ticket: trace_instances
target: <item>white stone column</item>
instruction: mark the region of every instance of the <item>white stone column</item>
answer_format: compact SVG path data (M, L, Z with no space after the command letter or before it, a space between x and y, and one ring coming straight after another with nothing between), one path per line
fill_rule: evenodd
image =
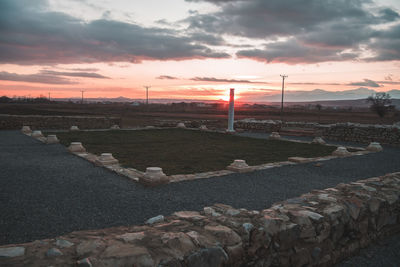
M230 91L229 111L228 118L228 127L227 132L235 132L234 127L234 88L231 88Z

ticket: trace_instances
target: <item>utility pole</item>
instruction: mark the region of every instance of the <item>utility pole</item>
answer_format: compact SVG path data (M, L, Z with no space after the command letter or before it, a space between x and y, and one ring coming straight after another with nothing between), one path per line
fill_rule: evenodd
M50 92L48 92L48 97L49 101L51 101Z
M286 75L280 75L282 78L282 91L281 106L281 111L280 113L281 121L283 124L283 109L284 93L284 84L285 78L289 77Z
M148 105L148 89L152 87L150 86L144 86L145 89L146 87L146 105Z
M83 104L84 98L84 92L86 91L82 90L81 91L81 104Z

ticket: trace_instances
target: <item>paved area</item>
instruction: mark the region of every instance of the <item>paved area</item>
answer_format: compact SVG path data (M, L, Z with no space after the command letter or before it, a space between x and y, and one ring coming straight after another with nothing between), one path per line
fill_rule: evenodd
M0 244L17 243L58 236L72 231L142 223L148 218L161 214L168 215L177 210L200 210L205 206L223 202L237 208L258 209L268 208L272 203L308 192L314 189L321 189L333 186L341 182L348 182L364 178L382 175L392 172L400 171L400 148L386 147L383 152L354 157L350 160L345 158L323 162L323 166L317 167L312 163L288 166L243 174L234 174L222 177L175 183L154 188L146 188L117 175L66 152L66 148L58 144L52 145L45 145L16 131L0 131Z

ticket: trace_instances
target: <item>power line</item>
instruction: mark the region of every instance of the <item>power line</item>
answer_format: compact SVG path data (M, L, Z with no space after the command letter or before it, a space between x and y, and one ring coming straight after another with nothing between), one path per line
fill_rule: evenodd
M282 91L281 106L281 115L280 113L282 124L283 122L283 109L284 93L284 84L285 78L289 77L288 76L284 74L279 76L283 77L282 78Z

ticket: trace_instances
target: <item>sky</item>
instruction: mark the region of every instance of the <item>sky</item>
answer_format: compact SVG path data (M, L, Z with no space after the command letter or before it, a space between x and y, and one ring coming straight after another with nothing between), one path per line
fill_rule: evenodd
M244 101L277 101L281 93L282 74L288 75L285 81L285 90L289 101L332 99L352 99L363 98L375 92L389 92L393 97L400 98L400 1L394 0L172 0L0 0L0 95L36 97L42 95L54 98L80 97L82 89L87 98L111 97L145 98L145 86L150 86L149 93L150 98L164 98L210 100L227 99L230 88L235 88L236 99Z

